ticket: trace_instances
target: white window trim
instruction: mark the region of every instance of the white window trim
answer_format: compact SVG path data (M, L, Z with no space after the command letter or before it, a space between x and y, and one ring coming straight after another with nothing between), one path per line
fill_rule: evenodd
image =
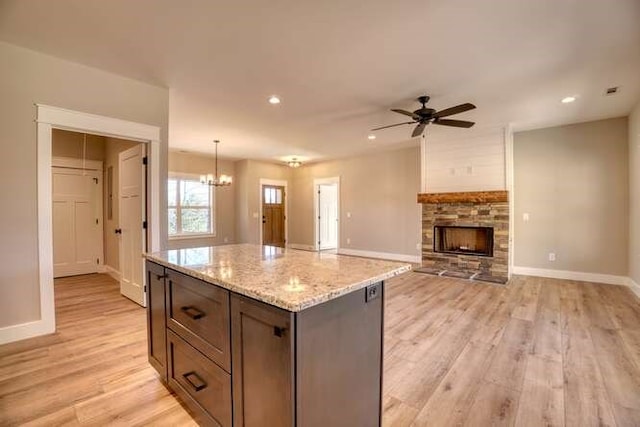
M175 240L202 239L201 238L215 238L217 234L216 219L217 221L216 208L216 195L213 186L209 186L211 205L210 209L211 215L211 233L184 233L172 235L168 233L168 239L172 241ZM168 172L168 179L176 179L196 181L200 182L200 175L190 173ZM170 208L168 199L167 201L167 210Z

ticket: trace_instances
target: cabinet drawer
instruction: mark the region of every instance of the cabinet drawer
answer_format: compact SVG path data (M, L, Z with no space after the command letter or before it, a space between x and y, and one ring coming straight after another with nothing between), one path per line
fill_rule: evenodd
M168 372L170 388L175 391L193 412L196 418L202 425L231 426L232 422L231 383L230 375L191 346L171 331L167 331L169 368Z
M166 314L168 327L183 338L193 346L230 373L230 327L229 304L229 291L213 285L171 270L167 270L167 304Z

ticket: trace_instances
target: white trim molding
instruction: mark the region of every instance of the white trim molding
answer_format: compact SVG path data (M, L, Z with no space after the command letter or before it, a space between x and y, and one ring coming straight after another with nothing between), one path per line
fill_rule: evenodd
M150 216L151 234L150 251L158 251L160 247L160 208L159 204L160 190L160 127L60 108L36 103L37 113L37 154L38 234L40 309L41 319L32 322L0 328L0 344L56 332L53 271L52 206L52 179L51 175L52 157L52 129L61 129L144 142L148 144L151 167L150 184L148 189L151 200Z
M312 245L301 244L295 243L291 243L286 245L287 248L299 250L311 251L315 251L315 247Z
M392 253L380 252L361 250L340 248L337 253L341 255L346 255L362 257L405 262L414 263L421 263L421 255L416 255L398 254Z
M636 283L631 277L627 277L627 285L632 292L639 298L640 298L640 284Z
M107 265L103 265L102 268L103 266L104 273L109 275L110 276L115 280L119 282L121 278L121 272L117 270L111 266Z
M628 286L628 282L629 278L625 276L583 272L560 270L546 269L527 267L513 266L513 274L542 277L580 281L600 283L616 285Z

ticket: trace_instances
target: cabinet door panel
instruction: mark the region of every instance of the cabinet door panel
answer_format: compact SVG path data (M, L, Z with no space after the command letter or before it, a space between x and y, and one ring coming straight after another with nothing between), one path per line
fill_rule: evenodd
M234 418L235 425L249 427L266 425L283 426L293 426L293 356L292 339L294 335L292 314L247 298L232 294L231 301L232 323Z
M229 372L231 368L230 343L229 291L216 286L171 270L167 270L167 326L196 348Z
M165 382L167 378L166 351L166 333L165 310L165 268L152 262L147 261L146 264L147 301L148 299L147 310L148 352L149 360L150 364L158 371Z

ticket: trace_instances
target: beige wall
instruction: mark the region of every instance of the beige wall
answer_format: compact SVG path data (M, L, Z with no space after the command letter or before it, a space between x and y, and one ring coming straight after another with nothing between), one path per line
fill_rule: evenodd
M168 241L168 248L172 249L190 247L209 246L235 242L235 205L236 181L234 162L229 160L219 159L218 164L218 173L232 176L234 180L232 186L215 188L215 217L216 237L202 238L174 239ZM192 174L197 175L214 173L214 158L209 156L169 151L169 172Z
M290 198L292 205L290 211L290 244L314 245L314 179L340 176L340 248L418 256L420 251L415 246L421 242L421 207L417 202L417 195L420 185L420 156L418 147L405 149L379 152L369 155L303 166L295 170L293 186ZM347 212L351 213L351 217L347 218ZM347 237L352 241L347 245Z
M84 134L80 133L57 129L53 129L52 134L52 157L64 157L80 159L85 158L89 160L94 160L103 161L105 156L105 137L88 134L86 136L86 151L83 157Z
M640 285L640 103L638 103L629 117L629 189L630 193L629 208L629 216L630 220L629 229L629 277L638 285Z
M267 179L287 181L289 194L286 199L288 206L289 232L288 241L291 241L291 218L298 214L292 210L293 197L291 196L292 184L292 169L287 166L251 160L243 160L235 163L235 170L234 183L236 194L236 238L239 243L260 243L260 234L261 220L259 216L261 200L260 195L260 179Z
M140 144L136 142L114 138L106 138L105 143L105 158L103 174L105 186L103 194L104 198L103 206L104 208L104 246L105 264L119 272L119 235L115 234L115 229L119 228L119 153ZM112 211L113 215L111 219L108 218L108 203L107 172L109 167L113 167L113 202Z
M0 200L3 207L0 211L0 252L2 256L2 267L0 271L0 327L15 325L40 319L40 306L38 265L36 143L35 104L38 103L144 123L161 127L160 171L162 177L166 177L168 112L168 90L4 43L0 41L0 137L3 165L3 179L0 188ZM161 236L166 236L166 212L161 212ZM165 184L160 195L160 206L166 206ZM166 246L166 238L160 245Z
M516 133L514 136L515 266L627 276L628 271L628 196L629 192L627 125L627 118L618 118ZM550 252L556 253L557 259L554 263L547 259ZM523 213L529 213L529 222L523 220Z

